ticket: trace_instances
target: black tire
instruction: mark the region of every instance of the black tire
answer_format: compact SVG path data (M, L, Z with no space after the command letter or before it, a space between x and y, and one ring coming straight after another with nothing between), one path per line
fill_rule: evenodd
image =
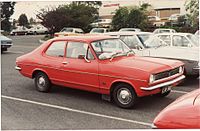
M32 34L37 35L37 32L36 31Z
M130 85L122 83L123 84L119 84L115 87L114 88L113 93L112 91L112 96L114 101L116 105L122 108L132 108L135 103L136 103L137 97L137 96L133 88L133 87L130 86ZM129 95L130 96L125 96L125 95ZM123 93L125 94L122 94Z
M51 87L51 83L48 77L45 73L41 72L38 72L35 76L35 85L36 89L40 92L49 92Z
M156 96L161 97L165 97L170 94L171 90L170 90L166 92L162 94L163 93L156 94Z

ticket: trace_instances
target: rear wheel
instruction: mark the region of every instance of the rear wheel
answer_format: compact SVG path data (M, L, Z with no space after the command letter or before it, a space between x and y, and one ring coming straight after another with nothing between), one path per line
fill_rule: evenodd
M117 105L122 108L129 108L133 107L133 106L136 102L137 96L135 92L131 86L127 84L125 84L123 83L118 85L114 88L113 93L113 99L116 104Z
M45 73L41 72L38 72L35 76L35 86L38 91L43 92L49 92L51 87L51 83L48 77Z

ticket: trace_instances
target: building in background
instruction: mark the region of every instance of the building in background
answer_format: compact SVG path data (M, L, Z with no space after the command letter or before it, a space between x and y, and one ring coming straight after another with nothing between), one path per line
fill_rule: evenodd
M185 6L184 7L186 0L127 0L123 1L117 0L115 1L108 1L102 2L103 4L101 8L99 10L100 17L101 19L105 18L109 18L111 19L115 12L119 7L126 7L135 6L139 6L145 3L152 5L152 10L150 14L148 15L152 16L156 16L160 18L161 20L165 20L169 19L170 16L174 14L180 14L182 15L186 13Z

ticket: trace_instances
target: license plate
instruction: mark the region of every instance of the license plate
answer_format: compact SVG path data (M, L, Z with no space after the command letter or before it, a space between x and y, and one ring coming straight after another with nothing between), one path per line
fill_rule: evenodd
M163 87L161 90L161 92L162 94L167 92L171 90L171 87Z

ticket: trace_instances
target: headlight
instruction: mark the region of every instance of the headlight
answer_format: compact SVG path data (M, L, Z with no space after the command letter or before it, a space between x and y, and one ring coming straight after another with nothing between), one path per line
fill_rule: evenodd
M153 83L155 79L154 75L150 75L149 82L149 83Z
M183 66L179 67L179 73L183 73L183 67L181 67Z

